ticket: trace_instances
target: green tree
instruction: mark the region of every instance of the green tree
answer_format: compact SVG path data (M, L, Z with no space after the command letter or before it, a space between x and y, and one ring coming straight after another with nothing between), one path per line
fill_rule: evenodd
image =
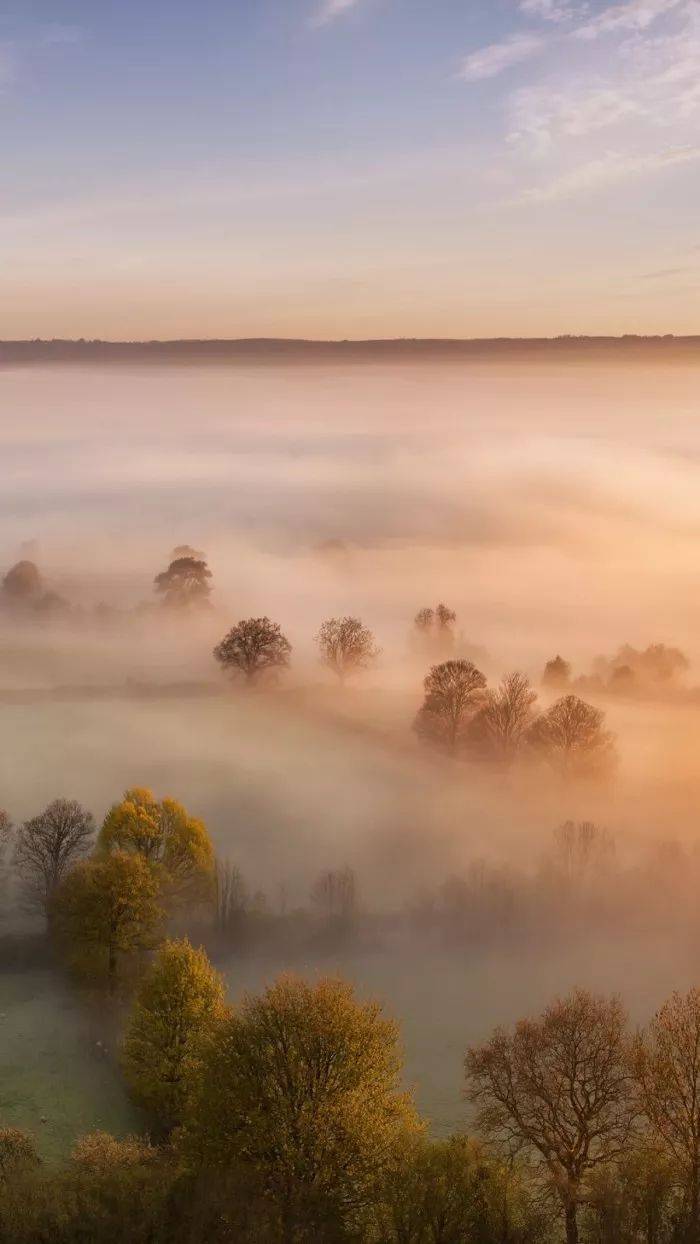
M166 899L171 902L182 902L210 896L213 887L214 851L204 822L194 817L177 801L167 798L159 801L148 788L133 788L126 791L121 802L112 807L105 818L98 840L98 849L104 852L118 850L141 855L155 870L160 878Z
M279 625L266 617L244 619L231 629L214 650L214 656L224 669L235 674L241 674L249 684L256 682L267 672L288 667L290 661L291 645L283 634Z
M398 1088L401 1065L396 1024L383 1018L378 1004L357 1002L350 985L338 980L324 980L312 985L294 977L283 977L257 998L245 998L240 1010L226 1018L216 1041L207 1048L201 1080L184 1141L191 1157L214 1169L248 1168L278 1210L282 1240L331 1239L329 1223L355 1225L374 1197L400 1138L418 1125L410 1099Z
M148 1111L162 1133L167 1134L182 1121L188 1095L201 1062L203 1045L209 1039L225 1013L223 983L203 950L196 950L185 940L167 941L160 947L156 957L140 986L127 1027L122 1049L122 1067L135 1100Z
M112 854L81 861L65 879L56 896L56 927L71 957L80 963L90 951L97 954L99 967L106 972L110 993L115 989L120 959L132 955L150 944L162 916L158 903L159 884L153 870L143 856L115 850Z

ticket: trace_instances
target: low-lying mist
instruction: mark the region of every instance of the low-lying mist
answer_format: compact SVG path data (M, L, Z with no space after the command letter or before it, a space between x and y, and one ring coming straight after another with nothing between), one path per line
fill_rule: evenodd
M21 367L0 370L1 570L27 559L39 567L46 606L29 613L0 611L0 803L18 823L59 795L79 800L100 820L125 788L138 784L175 797L206 821L220 857L232 860L273 915L304 908L320 871L352 868L367 925L357 945L294 952L307 971L342 967L370 992L385 993L406 1022L410 1072L431 1077L426 1065L449 1049L450 1076L465 1041L557 989L579 983L622 988L629 980L643 1005L692 978L695 925L687 882L696 865L700 659L696 570L700 515L697 469L700 438L694 407L699 369L691 365L597 364L536 363L323 366ZM456 612L455 653L472 659L493 685L516 668L529 677L545 709L557 695L541 683L545 663L559 654L571 664L574 691L603 711L616 741L618 768L603 781L565 781L541 764L501 771L428 748L412 729L430 660L411 638L415 613L441 600ZM615 866L569 920L540 913L555 829L567 821L596 823L614 840ZM292 646L291 668L270 684L247 689L228 680L213 660L213 647L238 619L265 615L279 623ZM418 919L477 868L508 878L518 914L505 929L491 913L482 926ZM382 650L377 664L342 688L320 664L314 637L325 618L361 617ZM182 543L204 551L212 576L211 607L181 615L162 606L153 582ZM677 646L689 661L667 681L631 682L615 673L625 643L641 654L651 644ZM233 993L295 958L278 941L231 953ZM654 872L663 866L669 901L649 904ZM451 1018L427 1028L419 1017L442 1006ZM436 1071L437 1097L449 1090ZM600 960L608 936L617 948Z

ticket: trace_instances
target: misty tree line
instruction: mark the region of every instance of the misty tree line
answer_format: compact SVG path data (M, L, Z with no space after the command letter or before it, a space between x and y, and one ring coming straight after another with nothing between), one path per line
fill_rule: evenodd
M14 1128L0 1128L0 1237L9 1244L86 1241L265 1241L282 1244L320 1239L375 1244L554 1244L563 1237L568 1244L700 1244L700 991L671 997L642 1032L632 1032L620 1002L579 991L466 1051L464 1091L472 1106L474 1134L434 1140L402 1085L398 1030L376 1004L359 1002L343 980L308 982L287 976L232 1009L207 954L173 931L204 905L224 927L241 907L241 878L232 865L217 861L205 824L177 802L134 787L109 809L98 831L91 815L74 801L57 800L13 833L7 815L2 818L3 838L14 841L14 858L27 900L44 912L52 944L72 975L105 994L104 1010L116 1027L117 1061L129 1092L143 1113L148 1132L121 1140L101 1132L84 1136L60 1170L42 1168L33 1138ZM589 822L568 822L556 830L547 864L567 912L590 886L614 872L615 848L611 834ZM350 869L322 872L312 888L312 901L328 920L344 928L358 916L358 882ZM473 893L489 887L484 866Z
M92 814L75 801L55 799L42 812L14 827L8 814L0 810L0 863L6 914L18 908L41 914L52 937L79 973L116 990L122 977L128 978L160 929L172 927L192 931L217 953L283 945L288 954L331 953L340 947L381 945L390 935L403 934L455 951L492 945L539 945L555 932L559 941L590 934L694 930L699 926L696 898L700 877L700 852L669 838L654 842L623 864L612 832L590 821L568 821L556 827L541 855L527 870L478 857L437 884L425 885L399 904L372 908L363 896L360 878L348 865L322 868L311 884L305 905L281 878L267 893L249 885L234 859L217 856L205 824L174 799L158 800L149 790L134 788L109 811L98 833Z

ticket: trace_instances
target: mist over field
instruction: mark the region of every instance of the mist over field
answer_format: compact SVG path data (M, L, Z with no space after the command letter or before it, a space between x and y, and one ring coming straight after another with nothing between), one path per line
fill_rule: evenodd
M380 995L404 1023L409 1078L439 1130L461 1125L460 1064L466 1042L577 984L621 990L643 1018L671 988L691 982L696 962L694 911L698 796L697 715L700 710L700 608L696 570L700 517L696 364L593 359L576 363L551 361L267 366L9 366L0 372L0 567L29 557L70 610L30 621L5 615L0 633L0 803L18 823L58 796L80 800L100 820L126 787L140 785L177 798L206 822L218 853L232 860L273 913L305 905L320 870L349 867L356 873L361 908L380 921L360 947L302 952L278 946L224 958L233 997L290 963L310 973L341 969L365 992ZM597 657L658 642L681 648L691 664L675 683L637 693L580 692L605 713L620 759L615 776L603 783L566 783L542 767L501 774L427 749L411 729L430 662L411 639L416 610L441 601L457 612L457 647L494 683L516 668L529 676L545 708L556 696L539 686L546 661L561 653L577 675L590 675ZM555 828L566 820L592 821L610 831L627 890L615 938L607 941L593 914L553 938L545 921L528 950L477 934L444 949L434 937L409 937L400 919L478 865L527 886L546 864ZM211 649L235 621L263 614L280 623L293 648L290 668L272 685L245 691L216 667ZM314 638L324 618L360 616L383 651L376 665L341 690L320 664ZM212 575L212 608L182 619L160 608L152 583L177 544L204 550ZM633 901L635 886L656 870L659 891L679 884L678 900L654 911ZM20 1048L29 1038L29 1014L15 987L12 1015ZM50 1014L78 1040L71 1012L61 1005ZM11 908L2 921L7 932L21 917ZM75 1127L63 1118L56 1144ZM608 884L605 919L616 901Z

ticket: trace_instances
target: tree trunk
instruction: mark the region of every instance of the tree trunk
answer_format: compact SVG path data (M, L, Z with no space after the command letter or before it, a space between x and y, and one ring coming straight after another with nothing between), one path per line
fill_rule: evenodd
M566 1244L579 1244L578 1220L577 1215L577 1206L575 1200L571 1199L567 1199L564 1206L565 1216Z

